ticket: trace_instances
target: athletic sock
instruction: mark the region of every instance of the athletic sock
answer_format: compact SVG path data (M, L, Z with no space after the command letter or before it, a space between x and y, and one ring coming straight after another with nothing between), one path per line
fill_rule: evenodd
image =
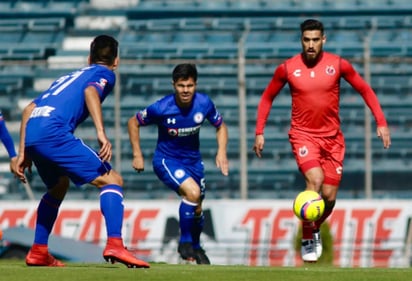
M121 186L113 184L105 186L101 188L100 195L100 208L103 215L106 223L107 237L112 237L121 238L121 233L123 221L124 208L123 203L123 190Z
M37 213L36 229L35 230L34 243L37 244L47 245L48 243L49 236L56 220L58 214L59 208L63 200L59 200L53 197L49 193L45 193L42 198L38 206Z
M179 216L180 238L180 243L191 243L192 241L192 235L191 233L194 222L195 212L197 205L198 204L194 203L188 201L184 199L182 199L179 209Z
M333 202L327 203L325 205L325 209L323 214L315 223L315 229L320 229L321 224L330 216L334 208L335 204L336 201L331 201Z
M192 236L192 245L194 249L199 249L201 248L200 241L200 236L203 230L204 224L204 219L203 211L199 216L195 216L191 234Z
M313 232L314 224L313 222L303 221L302 222L302 239L313 239Z

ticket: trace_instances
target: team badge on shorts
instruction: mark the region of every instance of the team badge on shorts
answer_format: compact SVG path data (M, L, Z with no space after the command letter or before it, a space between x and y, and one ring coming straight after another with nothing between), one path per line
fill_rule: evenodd
M302 146L304 147L299 148L299 155L300 157L304 157L307 156L309 151L308 150L306 146Z
M181 179L180 178L184 177L185 173L185 171L181 169L177 169L174 173L175 178Z

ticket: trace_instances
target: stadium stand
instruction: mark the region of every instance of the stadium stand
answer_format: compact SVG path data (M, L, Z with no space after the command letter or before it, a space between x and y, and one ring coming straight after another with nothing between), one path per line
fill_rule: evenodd
M318 17L325 23L327 39L326 49L351 59L362 74L366 71L363 62L366 38L369 38L371 83L381 100L393 133L393 146L386 152L372 131L373 178L378 197L402 197L410 187L406 178L410 165L412 130L410 111L412 107L412 64L408 60L412 55L412 3L406 0L356 0L340 1L324 0L308 1L290 0L286 1L260 0L241 1L233 0L202 1L198 0L152 0L118 1L67 0L15 1L0 1L0 30L3 40L0 50L0 97L1 109L10 122L17 124L22 105L46 88L56 76L87 63L88 43L96 34L105 33L118 37L122 62L118 72L121 92L120 107L121 136L111 135L113 139L120 138L121 169L129 197L152 199L164 196L161 186L149 168L154 145L155 128L144 129L142 146L147 159L147 171L137 175L131 167L130 145L127 138L126 122L135 112L156 99L172 91L170 73L177 62L190 61L197 63L199 71L198 91L211 94L229 126L230 138L228 153L230 160L230 175L224 178L214 166L215 141L212 128L206 125L201 149L204 155L209 196L216 198L238 198L240 180L239 145L241 137L247 139L249 197L254 198L289 198L304 185L292 156L287 138L290 110L290 98L286 87L275 101L266 132L266 146L264 159L258 161L252 152L256 108L261 94L272 75L277 63L300 51L298 24L306 17ZM363 102L347 83L342 80L341 115L347 146L347 158L343 183L343 196L354 197L362 196L365 167L364 123L365 117ZM239 136L238 64L239 40L243 38L246 63L247 136ZM104 104L104 114L110 131L114 133L116 104L112 96ZM86 123L77 132L91 143L95 143L91 123ZM43 191L43 185L35 173L31 182L35 191ZM19 192L14 183L9 181L9 191ZM6 170L2 171L0 177L11 179Z

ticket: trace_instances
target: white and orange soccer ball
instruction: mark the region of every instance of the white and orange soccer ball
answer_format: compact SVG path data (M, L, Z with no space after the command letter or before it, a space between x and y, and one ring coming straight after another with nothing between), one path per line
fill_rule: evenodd
M307 221L315 221L319 219L323 214L325 208L325 204L323 199L320 194L314 191L307 190L299 193L294 200L293 205L293 209L294 213L300 220Z

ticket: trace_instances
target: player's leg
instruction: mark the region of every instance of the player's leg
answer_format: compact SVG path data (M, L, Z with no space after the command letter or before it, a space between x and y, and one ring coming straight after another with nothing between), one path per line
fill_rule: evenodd
M324 173L324 180L321 189L321 195L325 202L325 209L323 215L315 222L313 232L313 238L316 252L318 259L321 255L323 249L321 237L320 228L323 222L332 214L335 204L340 183L342 178L344 154L345 153L344 140L343 134L340 131L336 136L329 138L323 138L323 145L324 151L329 155L322 161L322 166Z
M319 192L323 183L324 177L323 171L321 165L321 149L317 138L308 135L296 134L289 134L289 139L295 159L300 171L304 176L306 185L305 189ZM313 238L313 230L314 226L313 222L302 221L302 241L301 252L302 260L306 262L317 262L317 256L315 250Z
M203 231L205 219L202 206L203 201L205 197L205 191L206 189L204 177L204 170L203 165L200 161L196 168L195 164L196 169L191 169L191 173L196 180L200 189L200 201L196 209L195 214L194 220L191 232L192 240L192 245L195 256L196 264L210 264L210 261L206 254L205 250L201 247L200 238L201 234Z
M59 158L59 165L64 167L65 171L73 182L78 186L89 183L99 188L100 194L100 207L102 214L105 219L107 235L107 243L103 253L104 258L113 262L117 261L122 263L129 267L150 267L147 262L137 259L128 251L124 247L121 230L122 230L124 212L123 201L123 180L120 174L113 170L109 163L101 161L96 152L86 145L79 139L71 141L66 153L72 154L69 162L65 157Z
M108 261L113 262L119 262L124 264L128 267L139 267L148 268L151 266L146 262L136 258L125 248L122 237L123 215L124 217L123 194L123 179L116 171L110 170L89 183L94 185L100 189L100 208L106 224L107 240L106 246L103 253L103 257Z
M179 220L180 236L177 250L183 260L195 261L195 257L192 244L192 231L194 223L196 210L197 210L200 200L200 188L198 184L191 175L188 169L181 162L171 159L167 159L160 157L153 157L153 167L154 171L160 180L167 186L174 191L182 198L179 207Z
M30 266L64 266L64 263L56 259L49 253L48 244L49 237L57 217L60 205L69 187L69 181L67 177L60 177L57 185L50 189L43 196L37 208L37 215L35 231L34 242L26 257L26 264Z
M316 251L316 246L313 237L314 226L314 222L302 221L302 241L301 254L303 261L308 262L316 262L318 258ZM311 190L319 192L324 177L322 168L318 167L313 167L308 170L304 173L306 184L306 190Z
M331 214L335 206L336 198L338 187L333 185L324 184L322 187L322 196L325 202L325 209L323 215L314 223L313 232L313 242L316 254L318 259L322 254L323 250L323 246L321 237L320 228L322 224Z
M179 242L178 251L183 259L191 260L195 259L193 248L193 244L192 231L195 224L196 210L198 210L200 201L200 189L197 183L192 177L187 177L180 185L178 191L182 199L179 208L179 221L180 235Z
M59 208L64 198L69 187L69 181L68 177L62 175L61 171L50 159L45 157L44 155L53 156L53 151L49 149L46 153L42 147L31 147L25 150L36 166L38 173L48 190L42 197L38 205L34 239L34 242L26 257L26 264L30 266L65 266L62 262L56 259L49 253L48 244L50 235L58 214Z

